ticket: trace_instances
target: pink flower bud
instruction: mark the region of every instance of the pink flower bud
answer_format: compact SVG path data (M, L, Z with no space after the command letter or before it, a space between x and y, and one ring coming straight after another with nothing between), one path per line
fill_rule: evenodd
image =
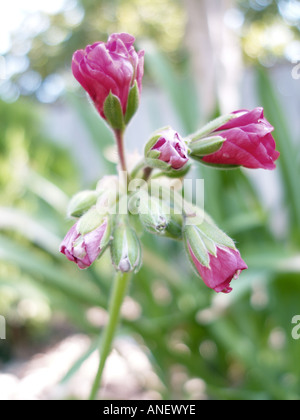
M67 234L62 243L60 248L60 252L64 254L69 260L75 262L81 270L89 267L99 256L101 252L106 244L102 243L105 236L106 236L108 225L107 219L104 219L103 223L99 227L84 235L80 234L77 228L78 222L73 226Z
M168 164L170 168L175 170L179 170L183 168L189 160L188 155L188 150L186 145L184 141L178 133L174 130L168 127L160 132L154 137L156 140L154 144L149 151L148 156L154 155L152 151L156 152L157 156L157 159Z
M275 150L276 146L274 139L271 134L274 129L270 123L264 117L264 113L263 108L258 107L251 111L241 110L243 111L236 111L237 117L232 119L214 131L214 135L222 136L226 140L218 151L209 155L203 157L202 160L210 164L219 165L237 165L249 168L260 168L272 170L276 167L275 162L278 158L280 154Z
M90 96L94 103L96 108L102 117L106 119L103 110L104 103L110 92L118 98L121 104L123 115L126 114L127 105L130 89L137 83L139 94L141 93L142 85L142 79L144 71L144 51L136 52L133 45L135 38L128 34L122 33L120 34L112 34L109 38L107 43L102 42L98 42L92 45L88 45L84 50L79 50L74 53L72 61L72 69L74 76Z
M209 254L209 266L207 267L201 264L199 260L196 257L189 242L188 245L188 251L196 269L206 285L217 292L230 293L232 289L230 285L232 279L236 279L240 276L241 271L248 268L247 266L241 257L238 250L226 247L217 247L217 252L216 256Z

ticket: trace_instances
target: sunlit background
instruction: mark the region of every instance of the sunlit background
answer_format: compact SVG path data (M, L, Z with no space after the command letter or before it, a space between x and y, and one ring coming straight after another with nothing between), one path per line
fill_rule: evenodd
M72 52L96 41L105 41L111 32L130 32L135 36L137 49L145 49L145 75L140 109L128 129L126 140L129 153L138 155L152 131L161 126L171 125L185 136L216 115L238 109L264 106L268 118L275 128L274 136L281 155L276 172L250 170L218 171L196 166L190 175L205 179L205 207L222 229L235 239L249 268L234 285L232 295L217 295L195 277L180 245L144 234L144 266L133 280L122 310L123 319L108 363L99 397L105 399L300 399L300 342L292 337L293 317L300 314L300 118L300 0L96 0L11 0L0 4L0 313L6 320L6 340L0 340L0 399L86 399L97 367L99 335L107 320L107 306L113 273L108 253L91 269L81 272L57 252L60 242L71 225L65 216L68 199L79 190L93 188L102 176L115 171L113 137L70 72Z

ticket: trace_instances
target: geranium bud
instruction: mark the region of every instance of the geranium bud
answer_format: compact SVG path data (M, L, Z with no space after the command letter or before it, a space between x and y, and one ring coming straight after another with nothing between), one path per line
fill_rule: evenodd
M187 164L189 160L187 147L183 139L176 131L169 127L157 131L149 141L145 148L145 152L146 162L148 166L166 171L172 170L177 171L181 171Z
M111 251L112 261L117 271L125 272L138 271L141 265L142 259L141 245L136 233L129 224L128 217L118 217L114 230L111 245Z
M94 205L96 204L98 196L97 192L92 190L85 190L87 191L82 191L77 194L71 199L69 204L67 213L69 217L80 217Z
M205 221L200 225L186 225L184 228L184 240L188 256L193 266L204 282L208 287L218 292L228 293L232 291L231 284L232 279L236 279L240 276L241 271L248 268L242 259L239 252L236 248L233 241L223 232L214 225Z
M129 211L133 214L138 214L141 222L145 229L152 233L158 233L163 234L167 227L169 221L169 217L164 210L162 202L158 198L150 196L145 190L140 190L131 197L129 201Z
M74 225L67 234L60 247L60 252L64 254L71 261L75 262L81 270L87 268L104 252L109 242L110 236L110 223L108 217L104 217L99 225L92 230L85 234L80 233L79 228L79 221Z
M214 131L205 134L210 134L211 137L222 136L225 140L222 146L219 150L201 158L202 162L217 167L223 167L228 168L232 166L242 166L248 168L276 169L275 161L279 158L279 152L275 151L276 146L275 141L271 134L274 129L270 123L264 117L264 113L263 108L256 108L251 111L243 110L232 113L233 118L218 127L214 127Z
M126 33L112 34L109 38L107 43L102 42L98 42L92 45L88 45L84 50L79 50L74 53L72 61L72 69L74 76L77 80L88 93L100 115L109 122L113 129L118 130L122 129L124 125L128 123L138 106L140 96L142 87L142 81L144 70L144 51L136 52L133 45L136 38Z

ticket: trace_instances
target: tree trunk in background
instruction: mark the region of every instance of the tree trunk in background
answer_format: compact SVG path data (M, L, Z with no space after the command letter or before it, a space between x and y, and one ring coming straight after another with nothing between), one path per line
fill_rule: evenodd
M242 63L241 50L238 36L224 24L224 18L226 11L234 6L234 0L184 0L188 16L188 20L186 34L186 40L187 46L191 54L192 67L202 110L202 117L206 120L211 117L218 103L222 113L228 113L240 107L240 86L242 71Z

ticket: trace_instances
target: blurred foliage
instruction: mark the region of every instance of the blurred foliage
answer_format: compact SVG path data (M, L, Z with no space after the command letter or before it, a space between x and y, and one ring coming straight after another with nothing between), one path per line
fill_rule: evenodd
M64 87L74 83L69 70L73 52L97 41L104 41L110 33L127 31L137 37L137 45L148 39L178 67L184 66L188 58L184 39L186 26L188 19L183 0L65 0L60 8L52 10L48 3L42 4L34 11L29 7L24 6L24 12L18 26L10 34L11 44L4 56L7 62L8 81L0 83L0 97L9 102L16 100L20 94L26 96L35 95L40 102L53 102L64 92ZM300 11L299 0L236 0L236 6L228 10L224 18L227 25L237 32L242 41L242 45L246 58L270 67L282 56L291 61L299 59L299 29ZM146 66L146 75L151 74Z
M186 23L186 18L184 8L179 0L78 0L76 1L65 1L65 7L53 14L46 13L41 3L41 8L35 12L25 13L22 24L12 35L12 44L10 50L6 55L8 62L8 69L11 65L16 68L10 78L15 83L15 90L11 85L7 89L12 91L11 95L4 89L3 96L9 100L14 97L13 92L18 91L24 95L30 95L36 93L39 100L45 102L57 99L55 97L47 99L48 88L63 83L62 76L67 84L69 70L73 52L97 41L106 40L109 33L117 32L130 32L140 40L145 39L152 39L167 54L175 60L180 60L180 51Z
M265 66L270 67L276 63L276 60L284 58L292 61L300 59L300 2L296 0L238 0L237 4L244 15L245 21L242 31L242 44L246 57L252 61L259 62Z

